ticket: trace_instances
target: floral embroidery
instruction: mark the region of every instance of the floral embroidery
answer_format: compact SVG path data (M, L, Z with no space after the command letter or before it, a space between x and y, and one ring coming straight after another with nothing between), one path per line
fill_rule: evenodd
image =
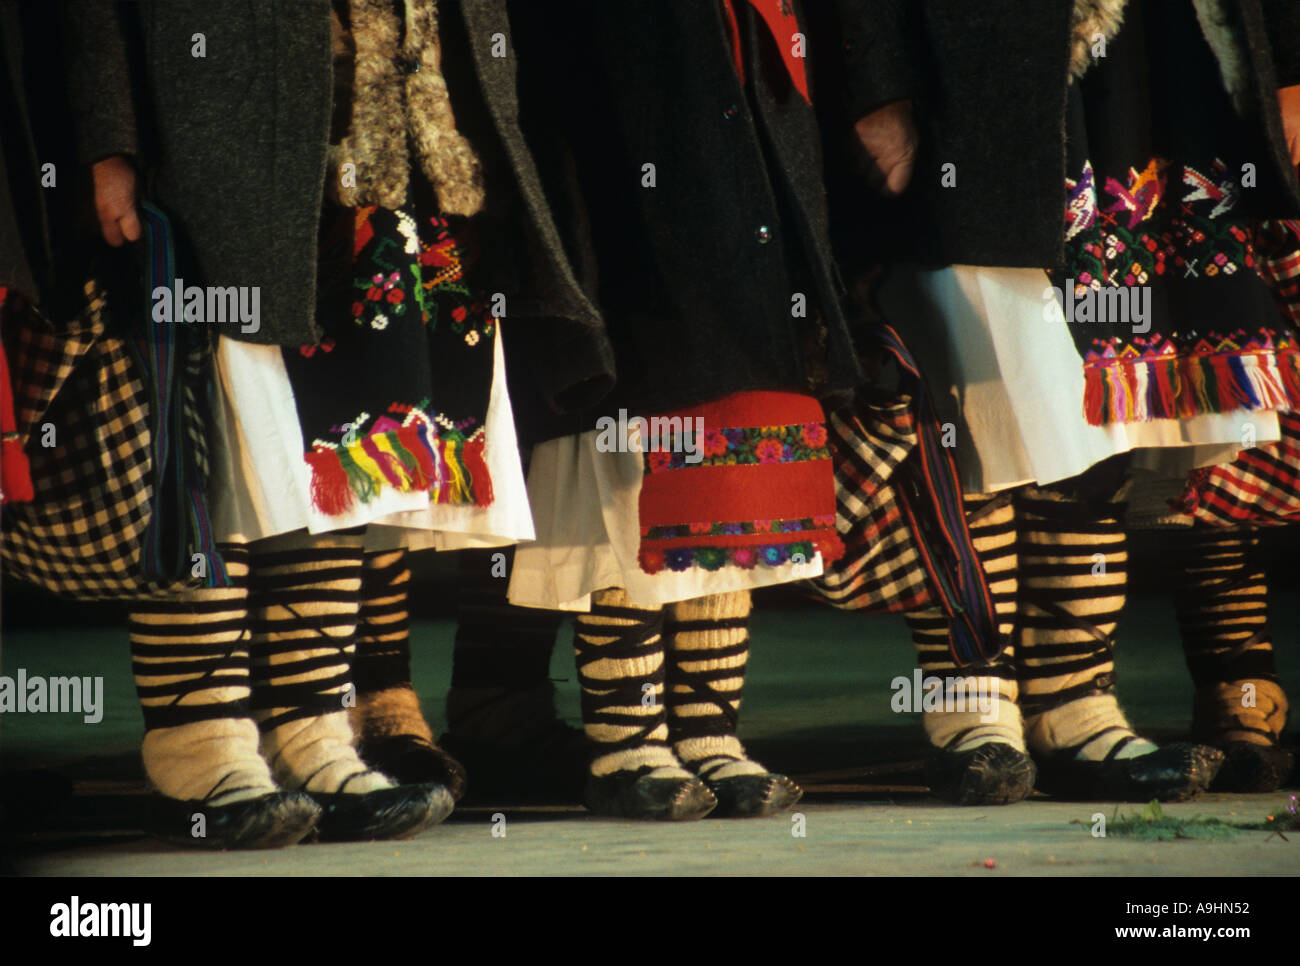
M776 567L787 563L806 564L813 562L815 554L821 553L824 560L836 559L843 554L843 545L838 536L832 533L828 535L819 534L816 539L767 545L735 547L681 547L664 550L642 549L639 555L640 566L647 574L654 574L666 569L677 573L696 565L707 571L716 571L729 564L744 569L752 569L759 564Z
M496 320L465 279L476 255L466 230L454 233L447 219L430 218L433 231L428 240L421 242L415 219L404 211L397 213L397 235L380 237L368 257L382 270L352 283L361 294L351 304L354 322L382 332L393 318L405 315L409 304L417 305L421 321L434 329L441 323L440 313L447 311L451 331L465 337L466 344L472 347L494 333ZM357 209L353 248L356 253L375 240L375 233L370 221L374 208Z
M819 422L768 427L732 428L705 431L700 462L689 462L685 457L697 455L675 435L660 447L645 454L645 473L652 473L685 468L798 462L830 458L825 424Z

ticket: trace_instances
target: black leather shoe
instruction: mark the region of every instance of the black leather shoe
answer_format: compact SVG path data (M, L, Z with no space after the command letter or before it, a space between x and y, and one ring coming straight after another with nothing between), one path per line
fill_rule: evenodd
M1195 798L1210 785L1224 762L1224 752L1206 745L1178 743L1161 746L1156 751L1135 758L1119 759L1116 754L1135 737L1130 736L1116 744L1105 760L1097 762L1079 761L1075 757L1079 747L1062 750L1039 759L1039 789L1055 797L1073 800L1147 802L1153 799L1164 801L1183 801Z
M1218 746L1225 754L1224 764L1211 786L1212 791L1244 793L1261 793L1272 792L1285 785L1294 768L1294 756L1288 751L1275 745L1266 746L1247 742L1229 742Z
M145 829L151 834L174 844L221 850L267 849L293 845L310 834L321 816L321 809L311 797L299 792L275 791L258 798L215 807L196 800L184 801L154 794L146 806Z
M363 841L410 838L445 819L455 807L452 796L444 786L436 784L404 785L363 794L336 793L332 794L312 793L324 811L317 826L321 841Z
M990 742L964 752L938 751L926 762L926 777L932 793L945 801L964 806L977 806L1010 804L1023 800L1033 791L1037 773L1033 760L1028 754L1002 742Z
M669 821L684 821L702 818L718 806L718 800L706 784L696 778L652 778L646 773L621 771L608 775L588 778L584 794L584 805L595 814L612 817Z
M769 816L789 809L802 797L803 789L785 775L770 774L744 775L705 781L719 802L713 816L740 818Z
M365 764L402 785L435 784L445 786L455 803L461 801L466 789L466 770L457 760L441 748L416 735L405 734L365 740L358 743L357 751Z

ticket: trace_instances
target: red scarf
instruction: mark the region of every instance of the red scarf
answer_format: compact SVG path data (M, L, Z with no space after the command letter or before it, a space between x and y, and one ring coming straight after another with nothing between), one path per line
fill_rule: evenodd
M807 102L811 104L803 56L794 55L795 35L801 33L791 0L747 0L759 14L771 33L795 88ZM732 0L723 0L731 35L732 48L738 74L743 84L745 77L745 69L740 40L738 22Z

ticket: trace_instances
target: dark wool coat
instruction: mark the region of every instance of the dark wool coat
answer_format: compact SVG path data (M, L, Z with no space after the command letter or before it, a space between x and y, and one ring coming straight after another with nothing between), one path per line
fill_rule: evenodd
M0 286L9 287L40 304L47 315L60 321L73 315L81 303L80 294L92 251L91 195L88 172L78 165L67 119L70 111L58 55L60 44L58 12L47 5L26 4L0 1ZM45 165L52 165L47 180Z
M932 263L1052 268L1062 260L1064 235L1065 113L1073 0L880 0L883 9L867 42L883 64L867 97L848 82L823 79L823 89L835 85L844 93L836 104L824 103L824 121L840 130L867 107L902 99L913 99L921 139L912 185L900 201L880 202L871 197L853 169L860 147L843 138L827 166L837 233L845 257L854 260L913 258ZM1300 3L1293 0L1223 0L1245 44L1244 68L1249 112L1257 128L1261 149L1257 187L1244 197L1253 213L1281 218L1300 217L1300 188L1283 138L1276 88L1300 83ZM942 186L942 165L955 164L956 187ZM863 225L890 224L888 233L867 232Z
M826 394L848 391L862 379L841 305L842 288L829 246L818 130L812 109L793 88L773 40L747 2L736 2L750 90L738 79L721 4L710 0L565 0L554 3L513 2L511 11L522 71L521 116L574 264L600 306L616 350L619 383L599 414L666 411L746 389L779 389ZM806 318L791 310L801 295L807 302ZM575 420L564 431L576 433L590 424Z
M121 153L136 157L144 173L143 195L171 213L188 238L204 284L261 287L261 329L253 334L232 326L223 334L265 343L297 345L315 343L316 253L331 118L332 70L329 0L263 0L257 3L213 3L208 0L141 0L137 3L85 0L67 5L66 19L73 50L71 84L77 109L74 121L83 163ZM482 283L506 296L506 319L545 320L533 355L542 399L556 409L586 406L613 384L612 356L597 313L572 277L517 122L514 54L503 0L445 2L442 50L453 98L470 99L478 110L457 111L459 121L475 131L479 155L500 154L496 197L509 194L515 203L510 237L520 244L481 270ZM195 34L203 34L205 57L194 57Z

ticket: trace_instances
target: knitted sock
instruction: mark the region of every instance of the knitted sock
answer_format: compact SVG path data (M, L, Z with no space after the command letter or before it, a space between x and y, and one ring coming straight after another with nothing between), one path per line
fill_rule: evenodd
M203 801L215 807L256 798L277 791L269 769L259 752L257 727L249 715L249 657L247 637L248 553L244 546L223 545L221 549L232 583L230 588L193 590L171 597L134 603L129 621L134 676L145 724L142 754L147 777L162 796L183 801Z
M914 637L923 678L938 677L945 681L945 698L959 688L966 696L966 710L923 711L922 723L932 745L942 750L961 753L992 742L1007 744L1021 752L1026 752L1014 661L1014 647L1009 646L998 660L986 665L959 668L951 657L947 620L940 608L927 608L904 615ZM987 574L1003 639L1009 639L1014 631L1017 603L1017 554L1014 504L1009 497L969 496L964 501L974 545ZM970 707L971 696L981 702L994 698L988 713Z
M1275 746L1287 719L1287 700L1277 676L1268 625L1266 577L1262 569L1249 563L1248 556L1259 543L1255 533L1196 528L1188 535L1190 542L1181 575L1181 587L1175 599L1185 658L1196 687L1194 732L1201 740Z
M352 681L356 689L357 702L352 714L353 729L360 740L409 734L433 745L434 735L421 711L419 700L410 679L410 649L407 598L410 578L405 549L390 552L365 554L361 577L361 597L355 651L352 662Z
M507 747L526 745L553 731L558 721L550 675L550 663L557 633L565 617L559 612L512 606L506 600L507 581L491 555L506 553L505 573L509 572L512 547L491 551L467 551L462 553L462 577L453 659L452 685L446 703L449 733L460 739Z
M1015 658L1028 745L1036 754L1074 748L1079 760L1101 761L1122 741L1115 758L1136 757L1156 750L1155 744L1135 736L1114 696L1113 636L1126 598L1126 532L1112 504L1065 498L1045 490L1029 489L1015 495L1020 530L1019 553L1021 591L1018 641Z
M575 656L582 693L581 701L585 732L595 747L589 772L598 777L624 771L659 779L681 779L693 777L681 765L669 746L667 715L664 705L665 663L662 610L631 607L623 589L611 589L594 593L590 613L578 616L575 637Z
M356 753L346 706L355 698L348 669L355 650L362 563L361 546L277 549L284 545L273 539L252 544L250 603L252 614L252 707L262 735L262 751L278 781L287 788L312 792L361 794L393 786L384 775L367 769Z
M669 661L667 676L669 737L677 758L699 777L715 781L742 775L767 775L767 769L747 757L741 742L735 736L749 650L748 622L752 604L748 589L671 604L664 627Z

